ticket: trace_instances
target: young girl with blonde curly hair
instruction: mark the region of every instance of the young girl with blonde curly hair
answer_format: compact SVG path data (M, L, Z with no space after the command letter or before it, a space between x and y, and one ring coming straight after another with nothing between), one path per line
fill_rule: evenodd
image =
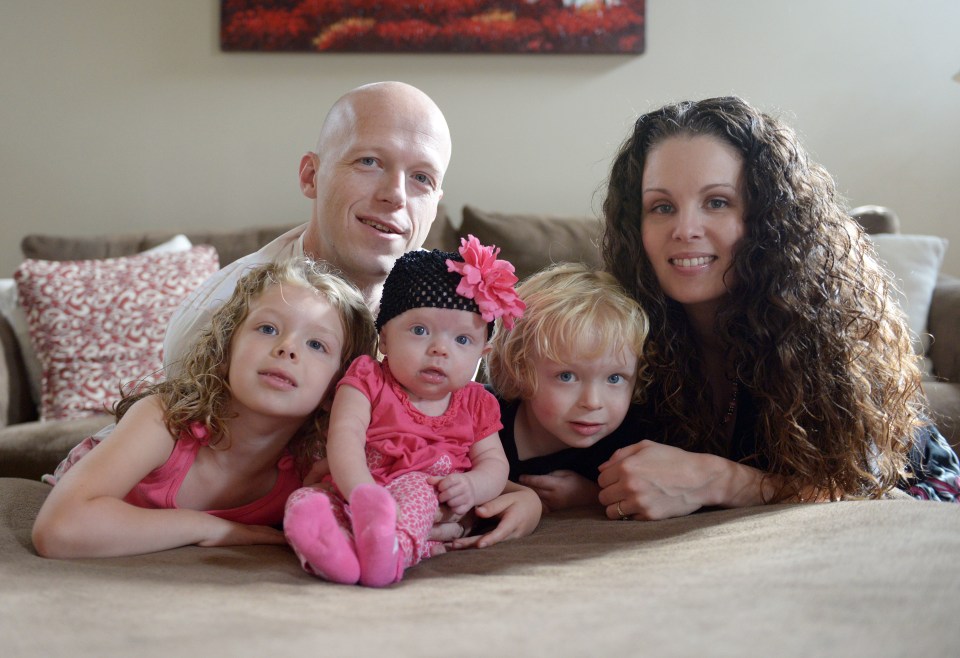
M240 279L231 298L218 310L183 361L177 377L128 392L115 407L116 429L100 443L92 438L78 445L50 480L56 483L40 511L33 529L33 542L40 554L49 557L90 557L138 554L192 544L208 546L286 543L279 526L287 497L303 483L301 475L317 456L328 413L325 403L335 383L356 356L372 354L376 338L369 310L353 285L306 257L255 267Z

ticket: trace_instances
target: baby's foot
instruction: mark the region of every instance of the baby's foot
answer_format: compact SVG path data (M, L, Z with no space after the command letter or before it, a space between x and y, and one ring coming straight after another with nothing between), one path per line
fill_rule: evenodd
M374 484L363 484L356 487L350 495L350 505L356 549L360 567L360 583L372 587L382 587L401 580L403 572L403 557L398 545L396 526L396 504L393 498L385 488Z
M329 499L324 493L314 490L313 492L295 493L287 502L284 519L284 533L306 571L329 581L346 584L356 584L360 577L360 567L355 549L350 539L340 527L334 516Z

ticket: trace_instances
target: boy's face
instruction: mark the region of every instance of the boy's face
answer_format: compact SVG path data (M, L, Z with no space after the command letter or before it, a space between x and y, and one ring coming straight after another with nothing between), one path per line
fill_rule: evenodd
M617 352L607 351L593 358L573 357L562 363L538 356L533 363L537 374L538 388L532 399L523 400L521 409L537 442L545 449L552 441L555 452L567 447L584 448L591 446L614 431L622 422L630 405L637 376L637 355L630 349L624 348Z

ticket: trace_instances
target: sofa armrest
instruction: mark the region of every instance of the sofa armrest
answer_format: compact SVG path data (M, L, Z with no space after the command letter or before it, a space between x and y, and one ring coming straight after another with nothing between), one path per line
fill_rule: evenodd
M4 316L0 313L0 428L36 419L37 413L31 397L26 369L21 351L13 328Z
M960 278L947 275L941 275L934 290L928 322L928 326L933 339L929 354L935 374L939 377L960 384Z

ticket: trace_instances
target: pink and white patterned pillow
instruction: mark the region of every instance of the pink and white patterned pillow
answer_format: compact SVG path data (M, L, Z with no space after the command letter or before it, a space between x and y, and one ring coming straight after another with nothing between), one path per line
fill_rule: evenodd
M162 342L170 317L183 298L219 268L217 251L211 246L198 246L183 252L143 254L127 257L98 260L64 261L25 260L14 274L21 303L26 312L31 341L40 361L42 371L40 420L72 419L107 412L118 399L121 384L139 380L156 381L162 378Z

